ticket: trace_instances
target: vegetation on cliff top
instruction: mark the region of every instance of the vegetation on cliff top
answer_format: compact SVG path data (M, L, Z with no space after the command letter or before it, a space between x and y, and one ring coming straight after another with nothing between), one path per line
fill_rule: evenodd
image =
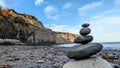
M30 15L22 14L16 12L12 9L7 9L9 8L4 9L0 8L0 38L8 38L15 39L19 39L23 42L26 42L27 40L27 38L32 31L34 31L34 27L33 26L36 26L36 25L42 28L44 28L43 24L39 21L35 17ZM19 38L17 38L17 36L19 33ZM34 25L32 26L30 25Z

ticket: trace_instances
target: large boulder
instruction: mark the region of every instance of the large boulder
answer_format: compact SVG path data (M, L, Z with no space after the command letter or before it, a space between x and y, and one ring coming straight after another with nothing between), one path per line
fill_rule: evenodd
M0 39L0 45L6 44L6 45L10 44L11 45L17 45L24 44L18 40L14 39Z
M112 66L105 60L99 57L95 57L97 58L92 58L80 60L77 60L71 61L67 63L62 67L65 68L112 68Z

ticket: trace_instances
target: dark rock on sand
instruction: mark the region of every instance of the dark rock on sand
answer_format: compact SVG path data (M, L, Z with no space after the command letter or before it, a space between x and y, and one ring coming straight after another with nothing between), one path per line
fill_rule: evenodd
M92 43L88 44L76 46L73 47L73 50L69 51L67 54L67 55L70 59L74 59L78 60L88 58L93 55L94 55L102 50L103 46L102 44L96 43Z
M91 25L89 23L85 23L81 25L83 26L81 27L87 27Z
M87 36L81 36L75 39L74 42L75 43L87 44L88 43L92 41L93 40L93 36L89 35Z

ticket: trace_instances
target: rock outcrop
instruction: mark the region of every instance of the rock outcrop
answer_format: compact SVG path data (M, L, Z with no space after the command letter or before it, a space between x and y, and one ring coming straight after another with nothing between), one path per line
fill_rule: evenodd
M15 39L19 40L24 43L26 43L26 42L30 44L44 44L49 43L47 44L58 43L64 43L73 42L73 39L76 38L77 35L71 34L69 33L55 32L50 29L44 27L42 23L43 22L38 21L37 18L31 15L18 13L12 9L7 9L9 8L4 9L0 8L0 38L3 39Z
M8 44L17 45L22 44L19 40L11 39L0 39L0 44Z

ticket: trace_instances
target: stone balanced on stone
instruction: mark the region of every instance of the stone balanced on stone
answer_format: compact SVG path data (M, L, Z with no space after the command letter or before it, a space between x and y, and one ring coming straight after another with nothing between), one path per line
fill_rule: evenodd
M93 36L87 34L90 34L91 30L90 28L87 28L91 25L87 23L84 24L82 24L82 28L83 27L80 31L80 34L81 36L75 39L74 42L76 43L80 43L80 45L72 47L72 49L71 50L67 52L67 56L71 59L75 59L78 60L88 58L93 55L94 55L102 50L103 46L102 44L98 43L88 43L91 42L93 40Z
M74 42L76 43L80 43L79 45L71 47L67 52L67 56L71 59L75 59L77 60L73 60L66 63L63 67L64 68L112 68L112 66L105 60L97 56L96 57L92 57L90 56L94 55L102 50L103 47L102 44L98 43L88 43L91 42L93 40L93 36L89 35L87 35L91 32L90 28L88 28L90 24L86 23L81 25L83 26L81 27L83 27L80 31L81 36L75 39Z
M87 34L90 34L91 30L92 29L88 28L90 24L86 23L81 25L83 26L81 27L84 27L79 31L81 32L79 32L81 36L75 39L74 42L77 43L86 44L92 41L93 40L93 36Z

